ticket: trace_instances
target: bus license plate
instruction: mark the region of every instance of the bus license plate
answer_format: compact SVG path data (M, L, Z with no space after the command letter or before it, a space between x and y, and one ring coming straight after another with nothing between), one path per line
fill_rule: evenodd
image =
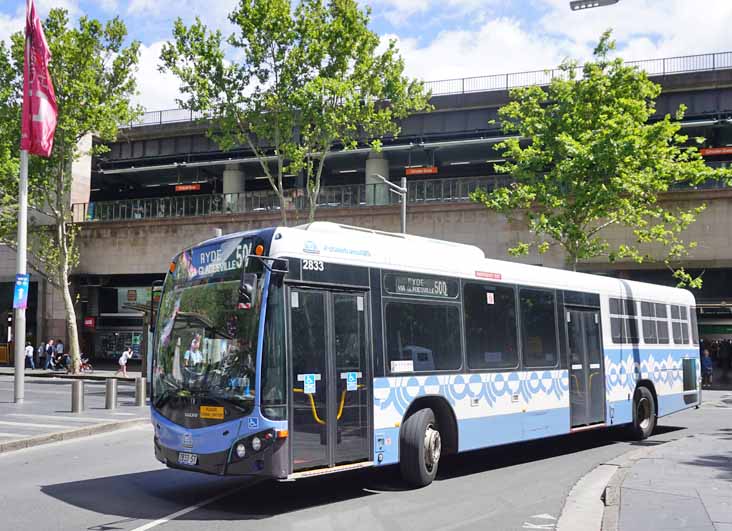
M178 463L180 464L192 466L197 464L198 456L195 454L183 452L180 452L178 458Z

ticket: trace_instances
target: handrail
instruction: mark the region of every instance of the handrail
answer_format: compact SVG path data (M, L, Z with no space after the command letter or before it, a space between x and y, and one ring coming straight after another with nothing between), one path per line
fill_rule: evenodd
M279 211L281 207L278 196L272 191L255 191L235 194L218 194L173 196L73 204L73 222L117 221L235 214ZM509 184L510 178L503 175L462 178L429 179L407 182L407 198L409 204L421 204L447 202L469 202L471 193L480 188L490 191ZM317 208L365 208L382 205L398 205L400 198L389 192L384 183L331 186L321 188ZM284 209L306 211L310 206L302 190L286 190Z
M556 77L566 75L564 71L558 68L449 79L426 81L424 83L426 89L431 91L432 96L441 96L495 91L537 85L547 85ZM732 51L632 61L626 61L626 65L638 67L652 77L695 72L732 69ZM193 121L207 118L206 114L185 109L165 109L143 113L139 121L131 123L129 127L136 127Z

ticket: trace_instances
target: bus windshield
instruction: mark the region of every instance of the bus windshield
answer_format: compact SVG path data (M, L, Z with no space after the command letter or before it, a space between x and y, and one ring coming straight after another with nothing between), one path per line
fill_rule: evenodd
M181 255L176 264L176 271L167 277L161 299L156 342L153 384L153 406L165 416L183 424L196 424L200 406L221 406L225 408L227 420L248 414L254 409L256 356L263 282L260 274L249 303L243 304L240 289L241 270L246 268L248 245L240 253L241 260L236 259L228 266L191 266L191 256Z

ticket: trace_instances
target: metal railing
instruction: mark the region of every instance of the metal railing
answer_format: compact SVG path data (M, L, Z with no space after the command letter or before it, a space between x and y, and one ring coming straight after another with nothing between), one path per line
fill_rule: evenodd
M439 96L504 90L535 85L541 86L549 84L554 78L566 77L567 73L559 68L473 77L429 81L424 83L426 89L431 91L433 96ZM636 66L652 77L703 71L732 69L732 52L713 53L634 61L625 62L630 66ZM144 113L140 120L130 124L130 127L186 122L207 118L205 113L195 112L183 109L169 109Z
M256 191L236 194L215 194L120 200L73 204L73 222L118 221L141 219L156 219L278 211L281 207L279 199L274 191ZM419 204L447 202L468 202L470 193L479 188L489 191L508 184L510 180L505 176L468 178L436 179L408 182L408 204ZM382 205L397 205L400 198L389 192L386 185L379 183L332 186L322 187L318 200L318 208L361 208ZM286 191L285 206L288 210L307 210L309 206L307 198L302 190Z

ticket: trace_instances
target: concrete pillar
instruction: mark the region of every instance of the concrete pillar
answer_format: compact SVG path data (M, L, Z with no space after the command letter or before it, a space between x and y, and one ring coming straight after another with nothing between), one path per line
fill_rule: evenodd
M231 164L225 166L223 173L223 192L225 195L226 207L227 211L234 212L242 212L246 210L245 198L244 193L246 189L244 172L238 164Z
M366 160L365 171L366 197L367 204L383 205L389 202L389 191L387 186L380 178L376 176L377 174L389 180L389 162L385 157L383 153L377 152L371 152Z

